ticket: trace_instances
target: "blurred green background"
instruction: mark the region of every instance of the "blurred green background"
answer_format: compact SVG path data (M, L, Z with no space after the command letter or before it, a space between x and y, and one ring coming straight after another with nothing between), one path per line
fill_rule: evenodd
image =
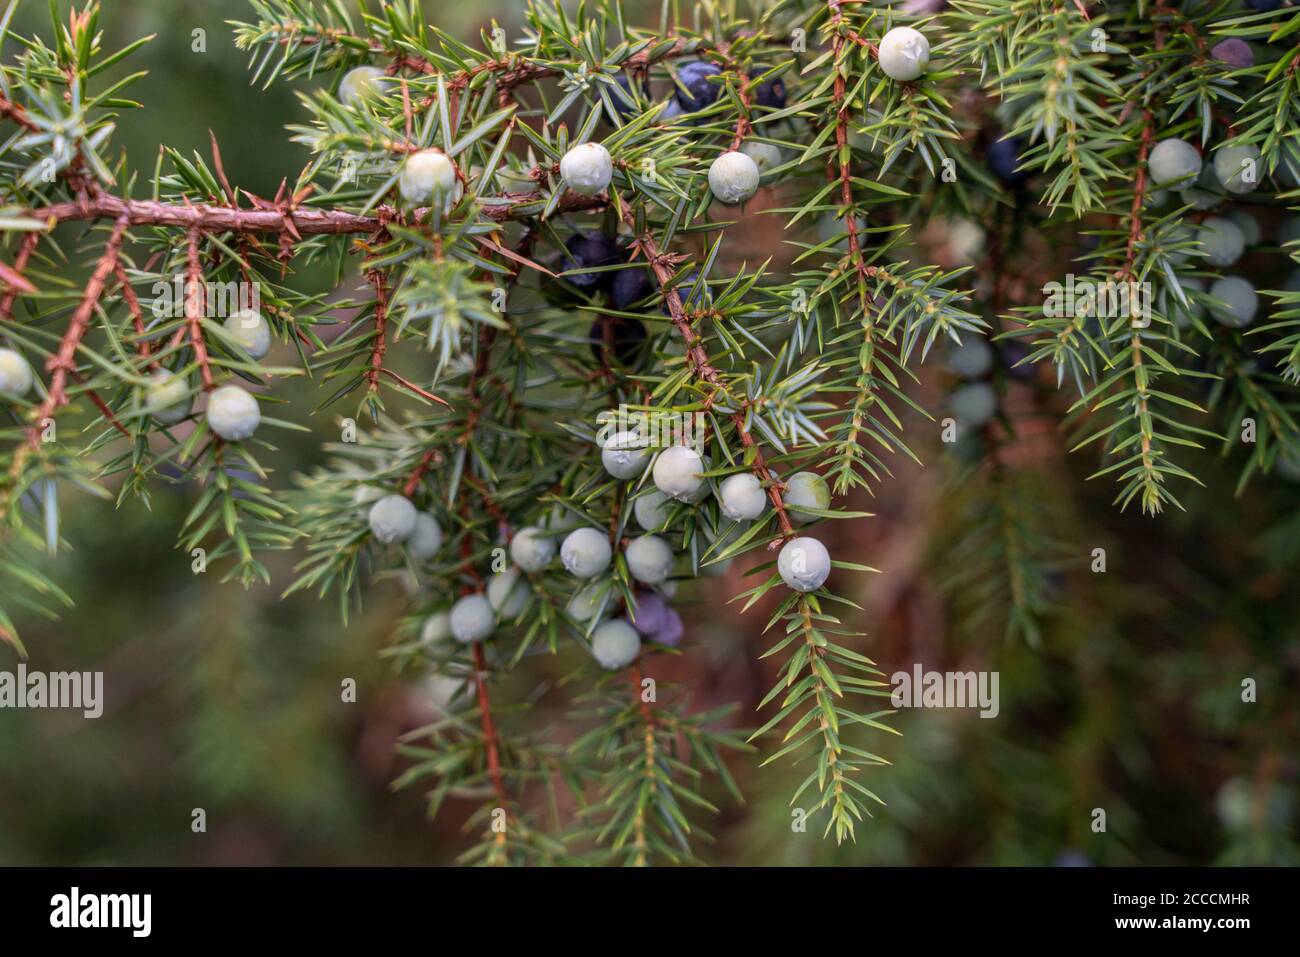
M883 570L861 583L863 648L887 674L912 667L999 670L1003 713L991 721L966 711L907 711L892 719L904 736L870 742L894 762L867 782L888 803L849 846L792 829L788 796L807 769L740 761L735 770L749 800L706 823L718 842L699 851L709 862L739 864L1040 864L1295 863L1300 611L1296 485L1259 483L1234 500L1232 465L1186 500L1188 511L1153 520L1116 513L1106 483L1086 483L1087 455L1064 460L1055 431L1040 428L1025 468L1043 474L1043 495L1063 500L1060 535L1078 544L1080 561L1059 577L1064 608L1034 649L955 614L943 588L958 523L947 510L957 466L931 447L926 470L904 466L875 499L857 503L878 516L835 529L844 553ZM276 597L289 579L293 556L272 556L273 587L246 590L190 573L189 559L173 546L191 491L164 487L149 510L65 496L64 532L74 545L50 570L78 602L58 623L22 622L34 670L104 670L108 707L97 722L59 711L0 711L0 864L405 864L449 862L466 845L457 828L472 808L454 803L429 823L419 792L392 793L395 739L431 713L425 690L379 657L404 606L390 583L370 591L364 611L343 627L333 604ZM225 20L250 18L243 0L113 0L105 5L106 47L156 32L133 66L151 71L132 91L146 109L123 115L117 138L139 170L151 170L159 142L208 154L208 129L218 135L230 180L265 195L306 161L282 128L300 117L291 88L251 89ZM739 700L746 724L764 690L760 609L741 619L724 601L743 587L737 573L696 586L686 655L656 671L692 686L700 707ZM426 3L431 22L470 37L494 15L513 32L522 4ZM286 447L278 465L282 482L319 454L310 436ZM14 29L47 31L41 3L21 7ZM1107 548L1109 571L1094 575L1082 564L1093 547ZM1259 703L1242 704L1239 683L1247 676L1259 682ZM340 681L358 682L358 703L340 701ZM207 812L206 833L190 829L194 808ZM1094 808L1106 810L1106 832L1091 830ZM193 52L194 30L205 30L206 53ZM18 659L0 648L0 668L12 670Z

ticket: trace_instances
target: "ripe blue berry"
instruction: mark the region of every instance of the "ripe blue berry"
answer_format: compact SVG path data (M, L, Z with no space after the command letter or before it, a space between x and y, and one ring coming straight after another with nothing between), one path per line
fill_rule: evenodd
M1253 51L1248 43L1238 38L1232 37L1223 40L1213 46L1210 51L1213 58L1237 69L1247 68L1254 65L1254 55Z
M667 611L665 624L651 635L651 639L666 646L675 647L680 641L684 633L684 623L677 610L669 607Z
M635 599L629 608L629 616L634 626L641 635L650 637L668 625L670 607L662 596L650 591L638 591L635 595Z
M647 298L655 292L656 287L646 269L640 265L614 272L610 285L610 302L616 310L627 311L635 304Z
M787 102L787 91L783 80L778 75L752 86L749 91L756 105L776 110L784 108ZM756 79L767 71L763 68L755 68L748 73L751 80Z
M881 40L878 49L878 62L883 72L893 79L901 81L915 80L925 72L929 65L930 53L930 44L923 34L911 27L896 27L889 30Z
M526 572L539 572L545 568L555 556L557 548L555 537L547 534L534 526L527 526L518 530L511 540L509 552L512 560Z
M390 494L379 499L371 506L368 519L371 530L376 540L385 544L408 539L415 530L417 519L417 511L408 498L397 494Z
M566 253L562 265L565 270L602 267L615 265L623 261L625 255L614 239L597 231L587 231L572 235L565 241ZM577 272L565 276L566 281L584 292L590 292L609 283L615 274L611 272Z
M1025 139L1017 136L1010 136L997 139L989 146L986 157L986 162L989 169L1000 182L1009 187L1018 187L1031 178L1032 172L1021 168L1022 156L1026 148Z
M1244 242L1247 247L1258 245L1262 237L1261 229L1258 220L1250 213L1241 209L1235 209L1226 213L1226 218L1235 223L1242 233Z
M638 657L640 649L640 637L633 626L625 619L619 618L604 623L598 627L592 635L591 644L593 657L605 670L617 670L630 664Z
M26 395L31 389L34 383L34 374L29 364L21 354L14 350L0 347L0 395L9 398L19 398Z
M609 565L612 558L612 548L607 536L591 527L582 527L573 531L564 539L560 550L561 560L567 570L576 577L583 579L591 579L603 572Z
M683 112L697 112L711 105L719 96L720 86L710 82L708 78L722 74L721 68L717 64L706 61L692 61L681 66L677 74L680 84L675 91L675 97Z
M495 631L496 622L495 613L488 599L483 594L472 594L463 597L454 604L450 613L450 624L452 635L457 641L466 644L487 639Z
M616 81L621 90L611 93L611 99L619 116L626 119L637 115L640 111L636 98L632 92L632 84L629 76L625 71L617 76ZM643 77L640 85L644 100L648 101L651 97L651 87L648 77Z
M711 164L708 174L709 186L715 198L724 204L733 205L741 203L751 198L758 189L760 176L759 168L751 157L739 151L730 151L720 154Z
M594 196L604 191L609 185L612 175L612 159L607 149L602 144L590 142L577 145L569 149L562 158L560 164L560 175L573 191L583 195Z
M645 325L639 320L623 316L601 315L593 322L588 333L593 355L598 363L609 362L611 358L617 359L618 363L629 368L637 366L647 335Z
M209 426L215 434L228 441L241 441L251 436L260 424L260 408L255 398L240 386L228 384L213 391L209 397L206 415Z
M814 538L803 536L792 539L784 545L778 557L778 571L785 584L793 590L801 592L811 592L821 587L829 576L831 565L829 553L822 543Z

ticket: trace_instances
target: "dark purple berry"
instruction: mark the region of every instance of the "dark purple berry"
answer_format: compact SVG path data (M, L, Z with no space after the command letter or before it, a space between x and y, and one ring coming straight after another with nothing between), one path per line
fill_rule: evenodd
M696 112L710 106L717 98L721 88L708 79L721 74L720 65L707 61L692 61L682 66L677 74L680 85L675 88L675 96L682 109L686 112Z
M635 97L631 91L631 81L627 73L621 73L615 78L620 90L611 93L611 99L619 116L625 119L636 115L640 112ZM640 85L645 100L649 100L651 96L651 89L648 77L643 77Z
M1245 0L1247 6L1256 11L1261 12L1267 12L1275 10L1281 5L1281 0Z
M756 105L773 109L781 109L786 106L787 98L785 85L781 77L773 77L752 87L750 91ZM751 79L761 76L766 70L762 68L755 68L748 73Z
M1230 66L1239 69L1254 66L1254 54L1249 44L1238 38L1227 38L1214 45L1210 51L1213 58Z
M593 323L589 331L592 353L598 363L605 363L609 354L607 350L612 346L613 356L622 365L629 368L635 365L647 336L646 327L640 320L626 317L614 316L600 316Z
M634 304L649 297L656 290L647 270L640 266L614 272L610 285L611 304L617 310L626 311Z
M1000 345L1002 360L1010 377L1024 381L1031 381L1036 378L1037 366L1027 358L1032 354L1031 348L1019 340L1012 339L1003 341Z
M615 265L623 260L624 254L614 239L596 231L575 233L565 243L567 254L562 257L561 264L565 271L586 267L592 268ZM613 274L608 272L571 273L563 278L568 282L584 292L604 287L611 281Z
M684 624L678 612L670 606L667 610L667 621L663 628L650 636L652 640L667 646L676 646L680 641L684 633Z
M1021 137L1006 137L995 140L988 148L986 161L989 169L1005 186L1012 187L1019 186L1029 179L1031 172L1019 168L1025 145Z
M641 635L649 637L664 631L671 623L670 618L671 608L661 596L653 592L636 592L635 607L628 610L634 626Z
M684 310L693 311L703 307L710 299L707 283L700 283L698 273L691 272L673 287L677 292ZM665 314L670 312L666 299L662 309ZM700 287L697 293L697 285Z

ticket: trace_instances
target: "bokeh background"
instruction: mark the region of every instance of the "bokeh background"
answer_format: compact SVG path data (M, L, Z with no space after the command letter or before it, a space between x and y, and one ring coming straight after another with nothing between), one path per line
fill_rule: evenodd
M1197 462L1208 487L1189 491L1182 511L1154 520L1113 508L1111 483L1084 481L1096 462L1089 452L1067 457L1058 419L1065 402L1048 388L1016 382L1008 398L1018 430L1004 458L1041 502L1057 539L1059 612L1046 620L1037 645L1004 637L999 612L954 585L961 560L963 493L979 483L928 422L909 420L926 467L902 462L873 498L847 503L876 517L835 526L831 551L882 570L857 583L862 649L888 674L920 662L928 669L995 670L1001 674L1001 715L985 721L971 711L905 711L891 720L903 735L872 740L894 764L873 773L868 783L887 803L849 845L792 830L788 797L806 770L741 757L734 768L748 802L739 807L722 795L703 859L722 864L1190 864L1297 862L1297 756L1300 752L1300 527L1296 485L1272 478L1233 494L1239 462L1211 450ZM280 600L295 556L271 556L272 587L244 589L194 574L174 538L195 490L161 488L149 508L64 496L64 529L74 548L51 563L50 572L78 601L58 622L22 621L32 669L105 671L108 708L97 722L59 711L0 711L0 864L424 864L449 862L467 845L459 827L472 808L452 803L430 822L418 789L394 791L396 738L433 714L420 676L400 673L382 656L404 607L396 585L382 582L345 627L332 604L301 596ZM106 46L157 33L132 65L150 72L133 90L146 109L124 113L116 139L141 171L151 171L159 142L207 154L209 128L218 136L230 180L265 196L306 162L282 128L300 117L291 87L251 88L226 20L251 18L243 0L113 0L105 5ZM736 570L691 586L687 652L651 672L690 685L700 708L734 700L746 725L769 682L760 664L762 609L742 617L725 601L744 587ZM519 0L425 3L430 21L467 38L496 18L512 32L523 16ZM319 440L309 435L287 441L276 463L282 483L319 459ZM779 256L780 234L759 199L745 253ZM14 29L48 31L43 4L20 4ZM941 260L955 238L932 226L926 250ZM932 373L919 386L931 407L941 400L943 373ZM358 682L357 704L339 701L343 678ZM1089 570L1093 548L1106 548L1107 572ZM194 807L207 811L207 833L190 830ZM1257 703L1240 701L1245 677L1258 683ZM1094 808L1106 810L1106 832L1091 830ZM17 657L0 647L0 668L13 670ZM206 53L193 52L195 30L205 30Z

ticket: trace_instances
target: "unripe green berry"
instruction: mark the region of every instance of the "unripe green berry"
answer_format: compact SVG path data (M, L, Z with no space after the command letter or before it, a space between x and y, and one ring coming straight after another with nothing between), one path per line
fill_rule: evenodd
M29 364L21 354L14 350L0 347L0 395L9 398L19 398L26 395L32 388L34 381L34 374Z
M878 49L878 62L883 72L893 79L901 81L915 80L927 70L930 57L930 46L926 37L920 32L910 27L901 26L890 29L881 40Z
M673 500L656 488L646 488L633 501L634 518L643 530L650 532L662 530L669 517L669 503Z
M751 158L754 162L759 172L761 177L766 176L774 169L782 165L785 159L779 147L761 141L749 140L743 144L740 151Z
M464 644L485 640L494 632L496 624L494 610L486 597L481 594L472 594L463 597L454 604L450 613L450 625L453 637L458 641Z
M388 89L392 82L381 68L370 66L360 66L348 72L341 81L338 92L339 99L345 106L359 106L363 101L378 98Z
M561 560L566 569L576 577L589 580L607 569L612 559L612 547L606 535L591 527L581 527L572 532L564 539L560 550Z
M831 567L830 555L824 545L817 539L804 536L791 539L781 550L778 557L778 571L785 584L795 591L810 592L820 588L829 575Z
M257 429L261 422L260 408L255 398L243 388L236 385L225 385L213 391L209 397L206 415L209 426L215 434L228 441L241 441L251 436Z
M591 644L593 657L606 670L618 670L632 663L638 657L641 643L640 637L636 630L626 619L618 618L604 623L598 627L592 635Z
M510 546L510 554L513 561L524 571L535 573L545 568L554 558L557 548L556 541L554 537L533 526L526 526L514 534Z
M258 312L250 308L243 308L238 310L224 320L223 326L240 347L254 359L260 359L266 355L270 348L271 340L271 329L265 318Z
M1228 192L1238 195L1243 195L1254 191L1259 184L1261 171L1259 150L1252 145L1232 147L1221 147L1213 153L1213 168L1216 179Z
M646 534L633 539L628 545L625 551L625 558L629 572L633 578L645 584L656 585L666 580L671 573L673 562L673 551L665 540L656 535Z
M947 363L953 373L964 379L980 379L991 371L994 361L993 350L986 340L974 334L967 334L960 344L951 349Z
M1226 213L1226 217L1238 226L1242 233L1246 247L1258 245L1262 237L1261 229L1258 221L1254 215L1243 209L1233 209Z
M768 503L768 496L757 477L751 473L739 473L727 477L719 486L717 495L721 512L729 519L736 521L743 521L756 519L762 514Z
M522 577L517 569L511 568L491 576L486 592L488 601L502 620L514 620L527 608L531 601L532 595L528 582Z
M1157 143L1150 153L1148 159L1148 169L1153 183L1158 186L1173 185L1178 187L1191 185L1200 174L1202 167L1202 159L1195 147L1186 141L1174 138L1167 138Z
M145 408L157 422L165 426L175 425L186 418L190 413L191 405L188 382L182 377L168 370L158 370L151 374L150 383L146 386L144 400Z
M612 177L612 159L606 147L599 143L589 142L576 145L568 150L562 158L560 164L560 174L571 189L579 194L591 196L602 192L608 187Z
M757 164L750 156L738 151L729 151L721 154L711 164L708 174L709 186L715 198L724 204L733 205L744 202L753 196L759 185L760 173Z
M416 561L424 561L433 557L441 548L443 541L443 532L435 516L426 512L421 512L416 517L414 530L406 542L407 553Z
M980 428L992 420L997 410L997 395L993 387L985 381L965 384L954 391L950 397L950 405L953 415L963 427L974 429Z
M417 519L417 509L404 495L390 494L379 499L371 507L368 517L370 528L375 539L385 544L408 539L415 530Z
M617 479L628 480L638 477L644 472L651 453L643 439L636 432L622 431L609 436L605 441L601 454L602 464L608 473Z
M1215 319L1223 325L1233 328L1244 328L1252 323L1258 308L1258 296L1253 285L1244 278L1236 276L1227 276L1214 281L1209 290L1209 294L1214 300L1219 300L1220 304L1210 303L1210 310Z
M703 460L697 451L687 446L677 445L663 450L655 461L652 474L655 485L663 493L679 501L688 502L694 500L705 487Z
M791 519L797 524L807 524L816 520L820 517L800 510L809 508L823 510L829 509L831 498L830 488L825 479L815 472L801 471L791 476L785 483L783 494L783 502L791 514Z
M440 611L428 615L423 622L420 633L420 643L426 645L433 645L446 640L452 636L450 614L446 611Z
M1214 266L1223 267L1235 263L1243 254L1245 247L1245 238L1238 226L1230 220L1220 217L1210 217L1202 222L1198 231L1198 239L1203 257Z
M610 604L610 591L599 583L591 583L578 590L569 600L566 606L567 613L577 622L586 623L607 610Z
M403 200L410 206L431 205L436 196L448 201L453 194L457 183L455 169L451 161L440 149L426 149L410 154L405 160L399 180L399 191Z

